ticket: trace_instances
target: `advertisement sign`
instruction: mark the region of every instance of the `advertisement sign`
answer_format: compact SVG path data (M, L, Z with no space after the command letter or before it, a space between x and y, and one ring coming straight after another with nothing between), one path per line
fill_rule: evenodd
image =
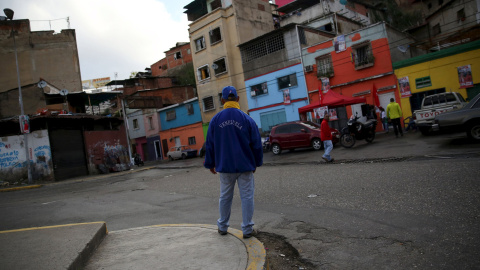
M334 43L335 51L338 53L346 50L346 46L345 39L344 35L341 35L334 38Z
M412 96L410 88L408 76L401 78L398 79L400 91L401 93L401 98L408 97Z
M467 66L463 66L457 67L459 80L460 86L460 88L466 88L473 87L473 81L471 69L471 65L465 65Z
M320 119L324 118L324 116L327 112L328 114L328 106L324 106L324 107L315 108L314 110L314 114L316 119Z
M330 90L330 85L329 78L323 77L321 79L322 85L321 90L325 93Z
M291 100L290 96L289 89L285 89L283 92L284 100L284 104L286 105L291 104Z
M94 79L93 78L92 83L94 87L95 88L99 88L104 86L111 81L109 76L104 78L100 78Z
M27 133L27 134L30 133L30 129L29 118L27 115L20 115L19 118L20 129L22 134Z
M330 121L337 120L338 120L338 118L337 114L336 109L330 109L329 112L330 117Z

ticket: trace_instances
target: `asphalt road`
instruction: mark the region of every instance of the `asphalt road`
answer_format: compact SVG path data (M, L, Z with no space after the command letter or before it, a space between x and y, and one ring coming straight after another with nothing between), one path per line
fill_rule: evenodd
M319 156L318 152L308 151L298 151L278 156L266 156L266 160L278 159L276 163L268 163L256 171L256 207L254 219L259 230L284 236L302 257L321 269L476 269L480 264L480 180L478 169L480 157L453 148L440 154L455 153L452 157L421 155L404 159L382 160L372 159L359 162L340 162L333 164L325 164L314 162L298 162L301 156ZM200 167L172 169L151 169L123 175L110 175L98 179L69 181L45 186L38 189L0 193L0 230L84 222L105 221L109 231L161 224L193 223L198 224L215 224L218 214L219 177ZM237 193L234 200L231 222L233 228L239 229L241 221L240 201ZM336 147L339 157L343 150ZM199 160L186 160L192 164Z

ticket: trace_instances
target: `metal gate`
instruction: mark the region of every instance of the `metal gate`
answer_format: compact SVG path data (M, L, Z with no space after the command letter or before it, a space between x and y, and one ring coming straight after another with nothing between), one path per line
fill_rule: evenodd
M84 176L88 174L83 136L81 130L49 130L50 138L50 144L51 148L55 179L57 181L80 176Z

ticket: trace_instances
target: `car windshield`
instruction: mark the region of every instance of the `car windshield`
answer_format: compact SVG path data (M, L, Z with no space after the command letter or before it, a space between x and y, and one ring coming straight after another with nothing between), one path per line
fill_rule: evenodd
M183 145L182 150L190 150L190 147L188 146L184 146Z
M306 126L311 129L318 129L321 127L317 124L309 121L305 122L302 122L301 124Z

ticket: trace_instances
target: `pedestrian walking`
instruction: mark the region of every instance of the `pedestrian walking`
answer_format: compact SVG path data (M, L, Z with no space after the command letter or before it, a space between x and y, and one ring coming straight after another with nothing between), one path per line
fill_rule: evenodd
M394 132L397 138L399 137L398 134L399 132L402 137L403 133L401 125L400 119L402 116L402 111L398 103L396 103L394 98L390 98L390 103L387 107L387 116L388 118L391 122L394 128Z
M334 160L335 159L331 158L330 154L333 148L331 129L328 123L330 118L329 114L325 114L324 118L321 124L321 132L320 136L322 141L323 141L324 147L324 155L321 157L327 162L333 162Z
M220 173L220 188L219 209L220 217L217 221L218 231L219 235L226 235L228 229L235 184L237 182L241 200L242 216L242 221L241 225L243 234L243 238L249 238L255 235L253 218L254 208L254 174L257 168L263 164L263 153L261 137L257 126L254 120L240 109L239 100L236 89L232 86L225 86L222 91L221 101L223 105L223 110L218 113L211 119L207 133L205 158L204 167L208 169L214 174Z

